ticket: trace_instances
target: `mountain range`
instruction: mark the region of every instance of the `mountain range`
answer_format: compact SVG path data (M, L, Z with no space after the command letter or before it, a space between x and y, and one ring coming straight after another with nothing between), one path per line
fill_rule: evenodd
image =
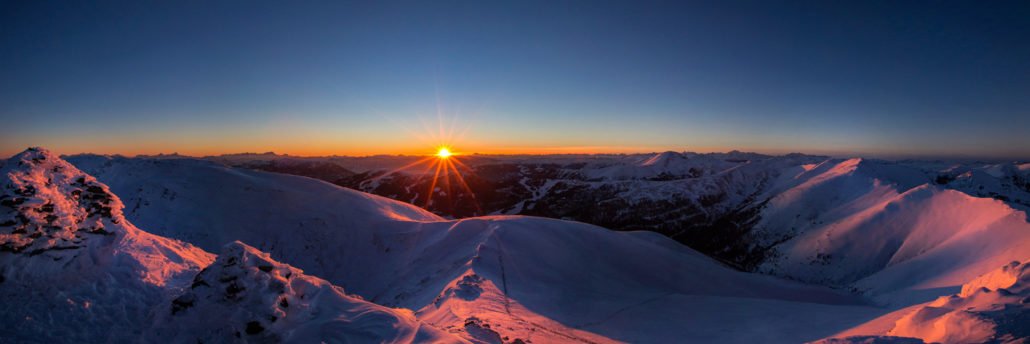
M5 161L0 169L0 293L4 296L2 342L472 342L476 343L625 342L1025 342L1030 335L1030 306L1027 302L1030 227L1026 215L1030 165L1016 163L920 162L743 153L525 157L469 157L463 170L478 203L468 215L452 190L434 189L432 199L450 199L453 206L421 208L404 202L425 196L427 176L410 172L386 173L406 164L404 157L384 157L380 168L371 159L327 158L293 169L295 159L136 157L81 155L61 158L43 148L32 148Z

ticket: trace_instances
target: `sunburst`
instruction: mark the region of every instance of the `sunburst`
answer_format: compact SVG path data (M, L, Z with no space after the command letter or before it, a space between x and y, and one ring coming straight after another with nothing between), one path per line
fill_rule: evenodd
M462 152L456 151L452 143L461 139L467 131L468 126L459 132L454 130L457 120L452 120L449 130L444 127L442 117L438 115L439 124L434 131L423 119L422 123L426 130L423 135L414 135L422 141L433 141L435 149L428 152L420 158L413 162L380 175L378 178L386 177L401 171L412 170L419 176L432 175L429 186L424 195L419 195L413 202L427 209L434 204L434 197L445 197L450 201L460 201L454 191L465 192L469 197L464 201L471 201L478 215L483 214L475 194L469 185L462 173L471 173L471 169L461 161Z
M441 146L436 149L436 153L426 159L418 160L417 164L428 163L430 169L434 170L432 180L426 193L423 206L428 208L433 203L433 197L437 195L437 185L441 186L447 197L454 197L453 188L455 184L468 194L474 202L478 212L479 207L475 198L475 194L468 185L458 166L465 167L465 171L470 171L460 160L457 153L453 152L451 147L445 146Z

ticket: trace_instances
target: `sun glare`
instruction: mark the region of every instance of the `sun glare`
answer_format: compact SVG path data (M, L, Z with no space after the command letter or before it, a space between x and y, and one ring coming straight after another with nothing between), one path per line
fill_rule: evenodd
M419 121L423 126L424 131L412 130L405 129L408 133L424 143L426 148L433 147L435 149L423 151L416 160L387 172L381 174L376 178L385 178L399 172L411 170L417 176L413 183L418 184L428 180L428 188L418 188L425 191L415 193L412 203L420 201L424 209L430 209L434 206L446 208L460 205L466 207L470 204L475 208L475 215L482 215L482 211L475 194L463 174L473 174L473 170L462 161L466 157L465 153L453 151L453 144L460 141L469 128L469 125L460 130L455 130L460 121L455 117L450 120L447 127L441 108L437 108L437 125L433 125L420 116ZM403 122L399 122L403 128Z
M446 147L440 147L435 155L439 158L444 159L449 158L452 154L450 150Z

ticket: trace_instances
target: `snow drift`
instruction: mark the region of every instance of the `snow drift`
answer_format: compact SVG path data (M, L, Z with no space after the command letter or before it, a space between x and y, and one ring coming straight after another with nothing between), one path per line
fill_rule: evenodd
M883 316L848 332L861 334L826 340L827 343L860 343L874 341L893 342L978 343L1025 343L1030 335L1030 261L1013 261L995 270L974 279L963 285L959 293L940 297L933 301L900 310ZM876 323L887 323L885 327Z

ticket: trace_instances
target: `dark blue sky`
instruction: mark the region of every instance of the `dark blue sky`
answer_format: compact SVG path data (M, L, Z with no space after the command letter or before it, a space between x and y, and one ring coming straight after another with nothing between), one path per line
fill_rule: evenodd
M572 152L743 149L777 153L792 151L835 154L1030 157L1030 2L837 2L712 1L683 3L523 2L509 4L472 2L198 2L4 2L0 9L0 153L10 154L29 145L47 145L61 152L148 153L177 151L196 154L270 150L298 154L416 153L429 144L421 121L428 121L435 137L437 116L469 132L453 143L459 150L487 152Z

